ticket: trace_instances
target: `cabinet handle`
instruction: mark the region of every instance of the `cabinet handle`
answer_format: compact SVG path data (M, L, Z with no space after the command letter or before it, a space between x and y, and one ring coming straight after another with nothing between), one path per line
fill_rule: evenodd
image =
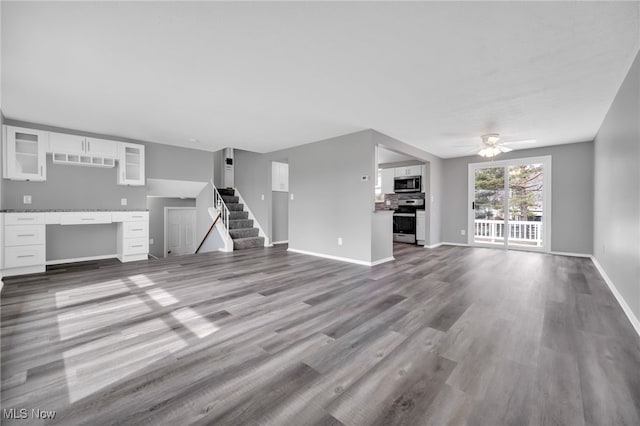
M132 218L141 218L144 216L132 216Z
M43 167L41 164L40 169L40 176L43 176Z
M21 258L35 257L35 255L31 254L33 255L19 255L16 257Z
M82 151L85 152L85 141L83 138L82 143Z
M21 237L33 237L36 235L34 234L19 234L16 236Z
M90 141L87 141L87 151L90 152Z
M92 221L97 219L94 218L81 218L81 220L86 221Z
M130 247L134 248L143 247L143 245L133 245Z
M133 229L130 231L141 231L144 229L140 228L135 228L137 229Z
M35 220L35 218L17 218L18 221L31 221Z

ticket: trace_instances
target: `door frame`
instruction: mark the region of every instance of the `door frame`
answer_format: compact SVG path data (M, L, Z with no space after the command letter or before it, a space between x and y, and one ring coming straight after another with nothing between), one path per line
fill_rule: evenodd
M164 212L163 243L164 247L163 248L163 257L167 258L168 246L168 214L169 210L193 210L196 214L196 220L197 218L197 207L168 207L164 206ZM194 231L195 229L195 223L194 225ZM197 247L197 241L196 244ZM196 237L197 239L197 234Z
M494 161L470 163L468 165L468 189L467 202L468 209L467 238L469 246L508 249L512 250L535 251L548 253L551 252L551 215L552 209L551 202L552 198L551 194L552 188L552 155L545 155L547 156L525 157ZM475 195L475 171L478 169L496 167L506 167L524 164L537 164L543 164L543 214L542 218L543 234L543 247L537 247L515 246L508 244L508 237L505 237L504 245L488 244L478 243L474 241L474 235L471 231L475 229L474 225L475 219L475 210L471 208ZM508 200L509 188L508 173L506 173L505 184L505 200ZM505 229L509 230L509 219L507 214L505 214Z

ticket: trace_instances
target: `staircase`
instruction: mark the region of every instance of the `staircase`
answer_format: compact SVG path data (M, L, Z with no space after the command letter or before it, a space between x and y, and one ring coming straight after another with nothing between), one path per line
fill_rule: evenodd
M244 205L239 203L239 197L235 196L235 189L227 188L219 188L218 191L224 202L229 210L229 233L233 241L233 246L234 250L253 248L264 247L264 237L258 236L259 232L258 228L253 227L253 220L248 219L249 212L244 211Z

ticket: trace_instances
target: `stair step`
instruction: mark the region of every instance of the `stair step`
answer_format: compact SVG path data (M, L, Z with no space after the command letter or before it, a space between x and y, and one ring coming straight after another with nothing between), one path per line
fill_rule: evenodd
M225 203L230 211L243 211L244 207L244 205L243 204L235 203Z
M234 246L234 250L239 250L244 249L264 247L264 237L249 237L245 238L241 238L235 239L233 241Z
M229 233L232 239L238 239L250 237L257 237L259 233L259 229L257 228L239 228L237 229L231 229L230 228Z
M248 215L249 213L245 211L231 211L230 210L229 215L230 220L247 219L248 219Z
M217 189L221 196L234 196L235 192L236 191L232 188L219 188Z
M230 220L229 223L229 227L230 229L251 228L253 227L253 220L247 219L239 219L237 220Z
M225 203L225 204L234 203L238 203L239 201L239 197L237 196L221 195Z

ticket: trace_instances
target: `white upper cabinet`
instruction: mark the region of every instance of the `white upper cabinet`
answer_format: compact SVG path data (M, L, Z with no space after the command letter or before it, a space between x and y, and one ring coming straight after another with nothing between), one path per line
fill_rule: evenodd
M42 181L46 181L46 154L48 143L48 132L10 126L4 126L3 137L3 177L11 180Z
M84 148L84 144L85 138L81 136L72 135L50 132L49 135L49 152L83 155L85 153Z
M107 140L64 134L51 132L49 136L49 151L53 153L58 153L82 155L109 158L115 159L118 154L118 142Z
M272 191L276 191L289 192L289 165L286 163L272 162Z
M422 166L420 165L415 165L411 166L408 166L395 168L395 177L414 176L422 176Z
M118 158L118 184L122 185L141 186L145 185L145 156L144 145L128 143L120 143Z
M118 147L119 143L114 141L92 138L85 138L85 148L88 155L100 157L112 158L116 158L118 155Z

